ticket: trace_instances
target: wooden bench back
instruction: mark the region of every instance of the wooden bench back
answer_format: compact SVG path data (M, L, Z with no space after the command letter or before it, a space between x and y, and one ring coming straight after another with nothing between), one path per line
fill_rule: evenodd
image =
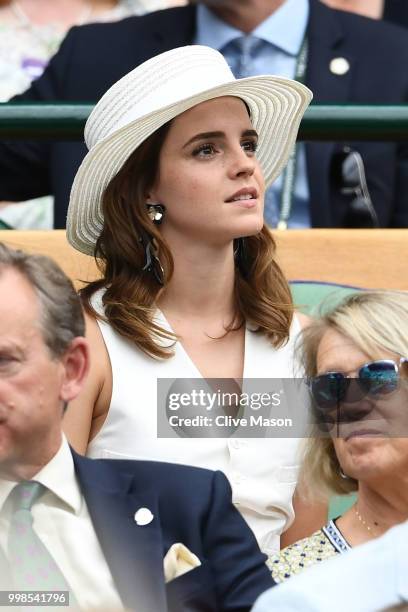
M311 229L305 230L275 231L274 235L278 246L278 259L289 280L320 281L351 285L367 288L379 288L408 290L408 230L339 230ZM98 272L94 260L74 250L68 243L63 230L50 231L0 231L0 239L13 247L47 255L53 258L71 278L77 287L81 286L81 281L87 281L98 277Z

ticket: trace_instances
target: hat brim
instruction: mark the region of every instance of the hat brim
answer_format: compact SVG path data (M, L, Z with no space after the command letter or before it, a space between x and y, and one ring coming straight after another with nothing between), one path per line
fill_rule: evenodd
M263 170L266 186L272 184L287 163L295 143L301 119L313 96L308 88L298 82L280 77L266 75L235 80L184 99L132 121L92 147L79 168L72 187L67 219L67 236L70 243L78 250L89 255L93 255L96 242L103 228L102 200L103 194L110 181L120 170L131 154L151 135L164 124L189 109L203 102L225 96L235 96L245 101L250 109L251 123L259 135L257 157Z

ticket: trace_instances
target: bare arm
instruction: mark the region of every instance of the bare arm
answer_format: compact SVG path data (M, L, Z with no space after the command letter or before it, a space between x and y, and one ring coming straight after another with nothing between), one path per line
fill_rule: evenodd
M326 503L305 501L296 490L293 500L293 505L295 513L295 519L293 523L281 536L281 549L305 537L309 536L327 523L328 511L328 506Z
M313 318L308 315L305 314L298 311L296 311L296 316L299 322L302 329L306 328L308 326L313 322Z
M90 345L90 371L83 390L77 398L69 404L63 422L63 428L69 442L78 453L85 454L90 440L94 437L101 427L106 417L109 407L112 384L112 377L110 361L102 336L97 323L93 318L86 316L86 335Z

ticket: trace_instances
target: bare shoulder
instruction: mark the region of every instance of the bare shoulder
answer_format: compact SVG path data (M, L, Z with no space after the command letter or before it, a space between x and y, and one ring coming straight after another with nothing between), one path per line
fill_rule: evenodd
M90 347L90 370L83 389L76 399L70 403L64 418L63 426L68 439L71 444L77 452L85 454L89 442L95 433L95 424L104 421L109 408L112 385L112 374L109 356L97 321L91 315L86 315L86 334Z
M295 513L295 519L293 523L281 536L281 549L311 535L327 523L328 509L328 503L316 500L310 501L303 495L298 492L303 485L297 487L293 499L293 506Z
M91 345L91 349L100 348L104 345L103 337L98 324L96 318L86 313L85 314L86 332L86 336Z
M101 330L96 319L89 314L85 314L86 332L86 337L90 345L91 359L91 378L97 378L104 371L104 367L109 359L108 353L106 347Z
M308 315L305 314L298 311L295 312L295 313L298 320L302 329L303 329L309 326L314 320L313 318Z

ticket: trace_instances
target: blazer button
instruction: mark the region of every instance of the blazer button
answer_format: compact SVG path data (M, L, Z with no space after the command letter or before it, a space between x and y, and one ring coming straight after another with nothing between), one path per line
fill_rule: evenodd
M151 511L147 508L139 508L136 512L134 516L134 519L137 525L142 526L148 525L149 524L153 521L154 517L154 516Z

